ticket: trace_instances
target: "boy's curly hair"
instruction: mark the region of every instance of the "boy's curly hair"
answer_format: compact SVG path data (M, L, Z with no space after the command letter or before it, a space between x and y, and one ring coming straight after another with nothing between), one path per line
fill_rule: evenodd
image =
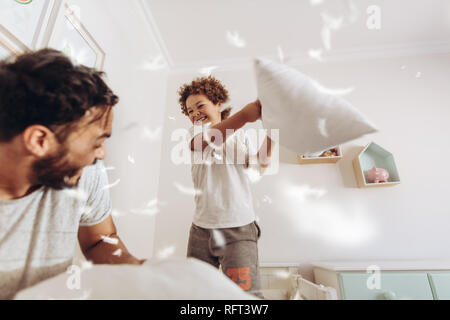
M204 94L213 104L224 103L229 100L229 95L227 90L220 81L211 76L195 78L190 84L185 84L180 88L178 92L180 97L179 102L181 106L182 113L188 116L186 101L190 95L199 94ZM224 109L221 113L221 119L223 120L229 117L232 109L231 107Z

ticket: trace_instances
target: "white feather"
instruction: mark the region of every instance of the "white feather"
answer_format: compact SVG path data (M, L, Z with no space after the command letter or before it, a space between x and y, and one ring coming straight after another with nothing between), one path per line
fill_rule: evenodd
M120 179L116 180L114 183L107 185L102 188L102 190L105 190L110 189L116 186L120 183Z
M177 182L174 182L174 186L182 193L189 195L194 195L192 196L201 195L202 193L202 191L198 189L184 187L184 186Z
M158 55L157 57L146 60L142 66L142 69L150 71L154 71L163 69L167 67L167 65L162 55Z
M245 47L246 45L246 41L242 38L240 36L238 32L237 31L231 32L232 31L227 31L226 36L227 39L230 44L236 47L241 48Z
M103 234L101 237L103 242L110 244L117 245L119 241L117 238L112 238L107 236L103 236Z

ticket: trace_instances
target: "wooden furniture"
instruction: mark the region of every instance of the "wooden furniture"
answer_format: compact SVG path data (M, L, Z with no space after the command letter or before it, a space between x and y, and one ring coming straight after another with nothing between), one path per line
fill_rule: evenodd
M353 161L353 165L357 182L359 188L379 187L383 187L396 185L400 183L400 177L392 153L391 153L375 143L371 142L365 147L361 151ZM389 171L389 177L388 182L382 183L369 183L366 179L366 173L375 166Z
M393 300L410 299L431 300L450 299L450 260L441 260L437 261L377 261L355 262L319 262L313 263L313 270L315 279L315 283L330 287L335 288L337 292L338 299L351 300L378 300L389 299Z
M302 155L297 156L299 164L314 164L331 163L335 163L342 159L342 151L341 146L337 146L338 153L337 156L323 157L310 157Z
M336 300L337 298L336 290L333 288L315 284L302 277L298 265L291 263L264 263L260 266L261 290L266 300Z

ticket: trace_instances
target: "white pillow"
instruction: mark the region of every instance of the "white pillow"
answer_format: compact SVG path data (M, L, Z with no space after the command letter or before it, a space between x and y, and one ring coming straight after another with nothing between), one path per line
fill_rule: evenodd
M18 293L15 298L19 300L50 299L64 299L123 300L127 299L150 300L256 300L256 297L245 292L237 285L222 273L210 265L195 259L178 259L174 258L157 262L148 262L141 266L125 265L96 265L84 270L79 274L80 286L79 290L74 286L77 282L72 280L75 273L70 274L64 273Z
M255 66L258 94L262 107L262 120L264 129L279 129L279 144L297 153L306 155L328 149L360 137L365 134L373 133L377 131L376 127L350 103L339 96L328 94L317 82L293 68L283 64L276 63L266 59L255 59Z

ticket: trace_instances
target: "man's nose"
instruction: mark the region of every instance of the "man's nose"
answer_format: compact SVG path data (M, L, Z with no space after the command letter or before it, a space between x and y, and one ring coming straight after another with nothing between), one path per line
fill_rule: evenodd
M100 160L104 160L106 156L106 151L105 144L103 144L102 147L97 149L96 152L96 156L95 154L96 159Z

